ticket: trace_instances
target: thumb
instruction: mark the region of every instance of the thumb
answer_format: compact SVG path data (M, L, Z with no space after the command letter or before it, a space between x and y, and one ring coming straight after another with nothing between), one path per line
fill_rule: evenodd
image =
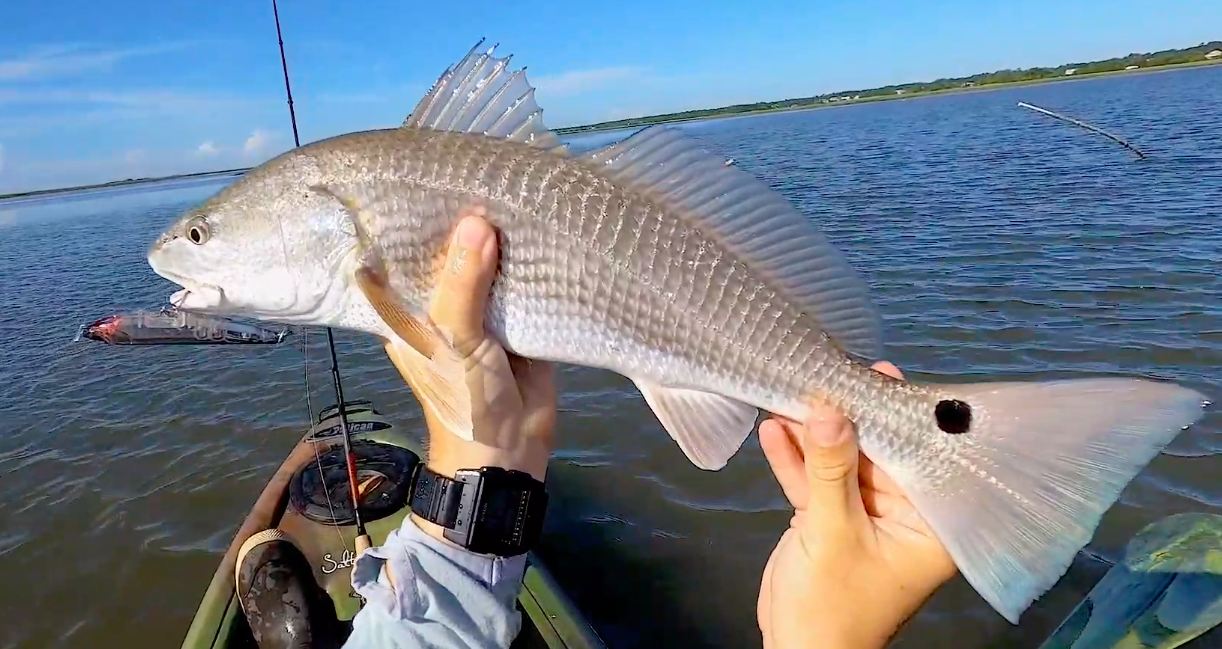
M467 216L458 223L448 248L445 264L439 275L430 312L431 319L450 336L456 349L465 356L472 354L485 337L483 318L484 311L497 270L497 244L496 233L488 222L477 216Z
M858 469L859 451L853 423L834 408L812 412L803 432L803 452L809 490L807 509L809 522L830 541L842 538L845 533L852 533L865 523L867 518L858 483Z

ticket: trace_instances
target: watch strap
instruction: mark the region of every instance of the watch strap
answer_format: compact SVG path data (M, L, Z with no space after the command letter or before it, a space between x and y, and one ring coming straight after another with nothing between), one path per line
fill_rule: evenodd
M457 522L464 486L462 482L436 473L421 464L415 475L410 504L412 512L424 519L446 528L453 528Z

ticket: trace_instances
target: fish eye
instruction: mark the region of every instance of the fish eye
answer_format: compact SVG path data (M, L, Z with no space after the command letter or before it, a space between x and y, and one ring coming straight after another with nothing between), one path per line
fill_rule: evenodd
M210 231L206 220L201 216L196 216L187 223L186 231L187 237L191 242L197 245L202 245L208 241L210 237Z

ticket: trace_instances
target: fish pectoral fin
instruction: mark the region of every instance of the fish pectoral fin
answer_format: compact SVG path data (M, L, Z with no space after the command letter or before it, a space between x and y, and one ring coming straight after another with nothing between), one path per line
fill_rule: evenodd
M442 425L460 438L470 441L474 439L471 396L466 381L465 363L462 356L425 314L414 314L395 297L383 275L367 267L363 267L356 272L357 284L375 310L387 325L416 355L402 354L392 359L408 381L425 408L429 409Z
M360 247L364 250L369 250L373 241L368 225L370 216L357 199L338 188L322 184L308 186L310 191L332 198L343 206L349 217L349 221L354 229L352 233L360 243Z
M693 464L704 470L718 470L723 468L753 430L759 411L755 407L717 394L694 390L662 386L642 380L633 380L663 426Z
M482 38L461 61L447 69L404 121L403 127L442 131L476 133L522 143L564 156L568 155L567 148L554 133L543 124L542 111L534 99L535 90L526 78L525 68L510 72L508 66L511 57L498 58L494 56L495 46L483 52L478 51L483 42Z

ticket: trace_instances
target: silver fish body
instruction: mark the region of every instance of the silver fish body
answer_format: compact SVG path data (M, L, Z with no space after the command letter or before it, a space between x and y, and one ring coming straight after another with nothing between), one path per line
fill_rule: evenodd
M424 314L453 228L463 212L478 207L499 230L501 267L487 312L487 328L511 351L523 356L612 370L633 380L663 425L691 461L706 470L723 467L753 429L760 409L802 420L814 398L837 405L855 422L864 452L902 487L979 593L1011 622L1060 578L1126 484L1176 435L1201 415L1204 398L1193 390L1161 382L1122 378L1043 382L919 385L897 381L868 369L882 354L881 327L864 282L813 225L775 192L673 129L649 128L605 149L574 158L543 125L523 75L506 73L504 60L473 51L440 79L402 128L343 135L296 149L266 163L180 219L149 251L153 269L187 288L183 308L280 321L343 327L407 341Z
M330 188L358 204L375 256L384 266L398 295L420 310L431 300L434 275L462 210L478 203L501 235L500 267L486 319L490 331L512 352L527 357L601 368L666 386L714 392L790 417L803 416L813 387L861 418L870 416L865 405L895 382L852 362L822 330L819 321L801 309L682 214L637 191L615 184L586 161L558 156L511 141L464 134L410 129L394 129L346 135L299 149L294 155L308 156ZM872 391L869 397L853 399L864 387Z

